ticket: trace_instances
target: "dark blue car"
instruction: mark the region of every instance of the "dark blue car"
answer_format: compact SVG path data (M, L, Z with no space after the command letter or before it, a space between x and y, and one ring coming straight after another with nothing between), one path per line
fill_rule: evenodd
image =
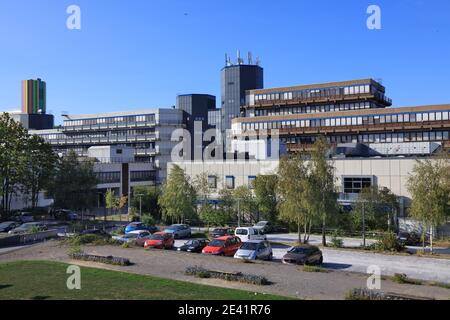
M153 234L154 233L158 231L159 231L157 227L153 226L148 226L144 224L141 222L133 222L128 225L127 225L125 229L125 233L128 233L133 231L137 231L144 230L148 231Z

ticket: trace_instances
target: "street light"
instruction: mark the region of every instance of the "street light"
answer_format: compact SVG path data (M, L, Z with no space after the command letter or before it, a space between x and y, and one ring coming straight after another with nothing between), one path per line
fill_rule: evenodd
M145 195L143 194L137 194L135 195L139 197L139 206L140 204L139 211L140 219L142 222L142 197Z

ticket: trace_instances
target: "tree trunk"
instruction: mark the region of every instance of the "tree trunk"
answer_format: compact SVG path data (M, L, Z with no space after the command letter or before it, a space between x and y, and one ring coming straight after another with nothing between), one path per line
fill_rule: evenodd
M301 243L302 243L302 238L301 231L300 222L297 222L298 232L298 242Z
M325 248L327 246L326 235L326 217L324 213L323 212L322 219L323 217L322 224L322 244Z
M430 246L431 254L433 254L433 236L434 230L432 225L430 228Z

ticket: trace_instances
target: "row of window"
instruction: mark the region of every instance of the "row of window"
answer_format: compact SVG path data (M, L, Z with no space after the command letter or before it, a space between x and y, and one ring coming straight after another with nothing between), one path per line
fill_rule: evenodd
M253 130L276 129L290 128L325 127L354 126L363 126L387 123L409 123L435 121L449 121L449 111L439 112L404 113L400 114L386 115L355 116L351 117L342 117L318 119L300 120L271 121L267 122L242 123L242 128L244 131Z
M120 172L97 172L95 173L99 183L102 184L116 183L120 183L121 178L120 176ZM156 177L155 171L131 171L130 174L130 181L133 182L154 181Z
M225 179L225 187L228 189L235 189L235 177L233 176L226 176ZM212 176L208 176L208 185L210 189L217 189L217 176L211 175ZM256 180L256 176L248 176L248 185L250 189L254 189L254 181Z
M373 86L367 84L365 85L358 85L342 87L335 87L316 89L311 89L277 93L263 94L255 94L254 97L255 102L282 100L302 99L306 99L324 97L340 96L345 95L354 95L374 93L378 90Z
M379 107L377 104L369 102L357 102L355 103L347 103L316 106L290 107L285 107L266 109L258 109L254 111L254 116L274 116L281 115L300 114L304 114L324 112L332 112L353 110L357 110L375 108Z
M133 129L125 130L103 131L96 131L92 133L72 134L69 135L61 133L55 134L41 134L40 136L46 140L54 140L73 139L94 138L117 137L130 137L143 135L154 134L156 130L153 128L147 128L143 129Z
M377 133L371 134L347 135L334 135L326 137L329 143L392 143L415 142L433 142L448 141L450 136L450 131L426 131L424 132ZM302 136L300 137L284 137L280 138L280 142L287 144L307 144L314 143L317 137L307 136Z
M343 180L344 193L349 194L357 194L361 193L363 189L371 188L373 179L369 177L344 177Z
M132 171L130 174L130 181L133 182L153 181L157 178L156 177L155 171Z
M114 124L118 123L122 124L125 123L148 122L155 122L155 114L150 114L148 115L126 116L113 117L101 118L88 119L74 120L68 120L64 121L64 126L85 126L101 124Z

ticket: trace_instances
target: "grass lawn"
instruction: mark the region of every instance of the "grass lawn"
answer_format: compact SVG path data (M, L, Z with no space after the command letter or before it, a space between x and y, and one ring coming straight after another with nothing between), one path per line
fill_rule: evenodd
M66 274L68 265L63 263L46 261L19 261L15 262L0 263L0 300L15 299L74 299L81 300L104 299L109 300L122 299L159 300L163 299L172 300L182 299L199 300L239 300L243 299L260 300L267 300L288 299L280 296L257 294L245 291L195 284L186 282L141 275L85 267L81 267L81 290L68 290L66 286L67 279L70 275Z

